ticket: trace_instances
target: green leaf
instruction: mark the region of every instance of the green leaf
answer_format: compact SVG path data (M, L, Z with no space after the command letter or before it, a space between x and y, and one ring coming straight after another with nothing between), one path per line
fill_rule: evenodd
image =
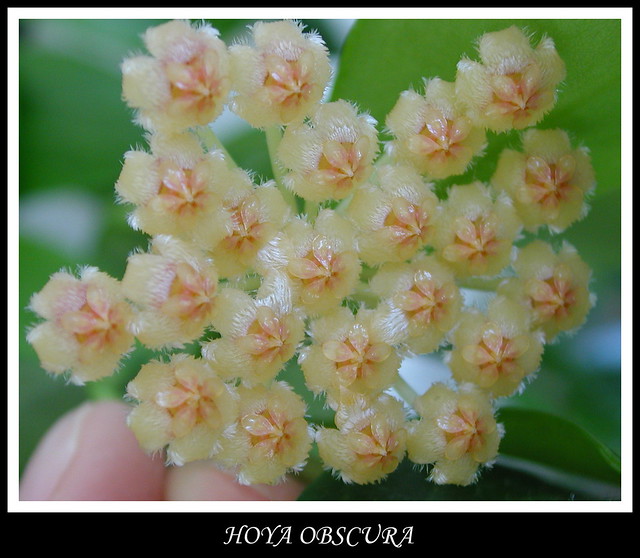
M580 427L562 418L541 411L524 409L515 407L505 407L499 410L499 419L505 426L506 432L500 446L500 453L552 468L564 473L620 486L621 474L620 458L613 452Z
M405 460L400 465L397 470L381 482L369 485L346 484L328 472L324 473L308 486L298 498L303 501L318 501L322 500L343 501L515 501L561 501L594 499L592 495L556 486L527 473L500 466L484 471L478 483L469 486L437 485L427 480L427 473Z
M114 183L118 177L124 152L142 141L142 131L131 122L132 111L122 102L120 64L124 57L139 46L139 34L149 22L111 20L97 21L67 20L27 20L22 22L20 30L20 153L20 187L22 192L62 185L80 185L87 190L112 200Z

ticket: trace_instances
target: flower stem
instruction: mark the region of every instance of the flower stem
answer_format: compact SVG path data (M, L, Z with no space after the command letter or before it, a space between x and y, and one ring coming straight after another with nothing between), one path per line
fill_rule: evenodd
M295 197L295 194L285 187L284 182L284 170L277 157L277 152L283 133L280 126L272 126L265 129L265 133L270 161L273 174L275 180L278 188L286 201L297 213L298 209L298 204Z
M348 196L340 201L336 207L335 211L340 214L344 214L349 206L353 198L353 193Z
M319 212L320 208L320 203L316 202L305 201L305 205L304 206L307 217L311 220L315 220Z
M409 405L413 407L418 395L413 389L406 381L405 379L398 375L396 380L393 385L393 387L403 400Z
M211 126L198 126L194 131L207 150L219 150L223 152L226 161L230 168L238 168L237 164L213 130Z
M123 389L118 379L114 379L113 377L109 377L97 382L91 382L86 384L85 387L88 399L92 401L111 400L120 400L123 395Z
M261 277L255 274L246 274L246 275L229 283L235 288L240 289L246 292L257 291L261 284Z
M360 281L356 286L352 294L352 298L357 301L362 302L369 308L374 308L378 305L379 301L379 297L371 291L371 290L367 282Z

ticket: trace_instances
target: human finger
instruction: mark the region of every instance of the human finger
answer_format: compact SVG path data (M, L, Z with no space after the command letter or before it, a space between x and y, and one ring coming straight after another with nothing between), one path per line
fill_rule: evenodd
M130 408L117 400L86 403L62 417L48 432L36 449L22 477L20 485L20 500L90 500L99 501L138 500L162 500L164 495L165 469L161 457L150 457L141 450L133 434L126 424L126 414Z

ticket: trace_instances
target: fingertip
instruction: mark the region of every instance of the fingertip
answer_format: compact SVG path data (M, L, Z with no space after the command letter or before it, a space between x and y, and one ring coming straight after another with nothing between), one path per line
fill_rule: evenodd
M20 485L20 500L93 500L97 501L118 500L163 500L164 465L161 459L148 456L140 448L133 434L125 423L129 407L120 401L87 402L61 418L44 437L34 453L22 477Z
M234 476L218 469L213 463L205 461L197 461L178 467L172 467L167 471L166 494L166 500L179 501L281 501L296 500L305 486L296 479L288 479L281 483L273 485L260 484L256 485L243 485L237 482Z

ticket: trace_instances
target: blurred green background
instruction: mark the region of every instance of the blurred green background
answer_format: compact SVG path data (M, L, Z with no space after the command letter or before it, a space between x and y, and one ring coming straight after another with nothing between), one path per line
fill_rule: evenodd
M66 385L62 378L51 378L40 368L34 352L25 341L25 333L36 317L27 308L31 294L42 288L50 275L61 268L75 269L79 265L94 265L120 279L129 253L136 247L146 247L146 238L126 225L127 207L115 205L113 187L120 171L124 153L133 146L146 147L142 131L131 123L131 112L121 99L120 63L127 55L144 51L139 34L162 20L33 20L20 21L19 145L20 157L19 317L20 321L19 370L19 460L21 472L41 436L57 418L101 388ZM569 112L585 116L586 122L577 121L576 135L591 148L599 184L588 218L570 229L567 236L594 271L593 288L599 300L586 325L574 336L547 348L539 376L521 396L513 397L510 404L552 412L581 426L614 451L621 451L621 206L620 141L620 51L616 50L602 86L609 101L606 106L599 105L602 97L586 100L582 106L575 85L558 104L558 126ZM392 61L377 60L379 64L394 68L395 74L379 76L370 51L378 52L381 44L370 40L372 33L388 27L385 45L407 45L406 38L420 33L424 20L407 21L405 26L379 21L358 21L344 44L346 33L353 23L348 20L304 20L306 25L319 31L335 55L344 47L344 60L338 68L335 95L354 101L381 121L390 107L389 86L397 91L419 85L419 79ZM264 137L227 113L216 124L219 135L239 164L266 179L271 176ZM466 44L460 51L450 45L441 63L452 69L448 76L436 66L424 73L452 80L456 60L463 54L472 54L473 38L447 28L447 20L438 22L442 34L458 33L454 45ZM227 43L244 34L249 20L221 20L213 22ZM123 386L148 355L140 350L111 382ZM433 50L416 49L413 44L411 69L418 62L428 68L436 57ZM620 36L620 26L614 20L602 22L606 37ZM591 145L580 133L593 127L595 118L600 134ZM575 58L568 59L568 69L583 73L583 81L592 77ZM580 41L562 43L562 32L557 46L562 53L583 46ZM362 87L374 82L388 89L377 94L374 87ZM492 22L486 28L504 27L504 22ZM544 24L532 22L533 29L544 28ZM410 56L399 50L390 55ZM476 34L477 26L466 30Z

